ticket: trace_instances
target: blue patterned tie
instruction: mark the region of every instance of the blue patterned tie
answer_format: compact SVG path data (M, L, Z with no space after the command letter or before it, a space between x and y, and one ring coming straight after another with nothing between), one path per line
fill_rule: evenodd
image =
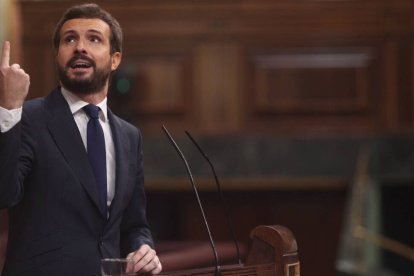
M90 118L87 125L87 152L88 156L96 181L102 213L107 217L107 186L106 163L106 155L105 142L103 130L100 124L99 119L99 115L100 107L90 104L82 108Z

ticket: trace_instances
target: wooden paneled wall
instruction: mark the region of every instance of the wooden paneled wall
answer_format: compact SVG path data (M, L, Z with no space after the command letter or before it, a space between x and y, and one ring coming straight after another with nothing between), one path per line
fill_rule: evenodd
M113 79L109 102L114 111L141 128L146 137L162 135L160 127L164 123L178 134L187 129L198 136L251 135L304 137L308 135L344 139L357 136L412 132L414 125L414 70L414 2L409 0L195 0L106 0L97 2L117 17L124 30L124 49L122 66ZM239 226L238 233L244 237L253 224L287 224L297 237L304 275L335 276L334 264L348 179L339 175L341 185L337 186L322 174L320 183L298 191L287 185L280 187L269 187L268 192L257 189L257 179L252 174L249 187L236 186L231 199L235 207L247 212L246 216L235 217ZM64 10L78 1L39 0L20 0L22 15L22 66L31 76L30 98L46 95L57 83L51 37L56 22ZM199 230L192 223L195 207L171 210L171 201L185 205L188 195L178 191L170 178L160 180L149 179L148 186L151 216L163 220L171 214L175 221L162 221L160 229L177 234L181 239L202 237ZM213 212L213 222L219 221L213 199L208 195L207 208ZM252 201L246 208L246 198ZM153 183L160 183L161 191ZM254 164L253 169L263 164ZM316 155L314 163L319 164ZM267 162L266 167L274 166Z
M406 131L413 127L413 56L414 4L410 1L392 1L370 0L350 1L226 0L197 1L187 0L155 1L97 1L118 18L124 30L125 38L123 64L113 84L119 86L112 95L112 108L121 113L148 133L160 133L159 128L162 122L178 129L191 129L200 133L215 134L256 132L273 134L334 133L358 134ZM24 67L31 76L32 83L30 95L34 97L46 94L56 83L52 48L50 38L56 21L64 10L75 1L36 1L22 0Z

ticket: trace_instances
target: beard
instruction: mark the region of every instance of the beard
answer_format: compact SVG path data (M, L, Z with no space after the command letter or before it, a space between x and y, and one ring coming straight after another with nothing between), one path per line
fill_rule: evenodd
M110 61L102 68L97 68L95 62L91 59L81 54L79 54L70 59L64 67L57 63L57 69L60 80L63 86L70 91L75 94L84 95L90 95L102 90L109 81L110 76L112 71ZM91 76L86 78L76 78L76 76L71 78L68 71L72 64L78 60L85 60L92 66L93 72Z

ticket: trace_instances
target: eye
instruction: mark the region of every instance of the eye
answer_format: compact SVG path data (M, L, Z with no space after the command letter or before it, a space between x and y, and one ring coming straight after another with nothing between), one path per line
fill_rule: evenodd
M95 43L99 43L103 40L99 37L97 36L91 36L89 39L90 42Z
M65 39L63 39L65 43L72 43L76 41L76 40L75 36L70 35L65 37L63 38Z

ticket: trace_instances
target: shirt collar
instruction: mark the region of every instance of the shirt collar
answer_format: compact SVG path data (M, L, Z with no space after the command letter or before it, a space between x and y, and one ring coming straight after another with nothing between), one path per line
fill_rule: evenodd
M89 104L89 103L82 100L76 95L63 87L61 87L61 91L63 96L66 100L73 115L78 112L85 106ZM103 115L103 117L104 121L107 121L108 117L107 116L108 111L107 110L107 97L105 97L105 99L97 105L101 110Z

